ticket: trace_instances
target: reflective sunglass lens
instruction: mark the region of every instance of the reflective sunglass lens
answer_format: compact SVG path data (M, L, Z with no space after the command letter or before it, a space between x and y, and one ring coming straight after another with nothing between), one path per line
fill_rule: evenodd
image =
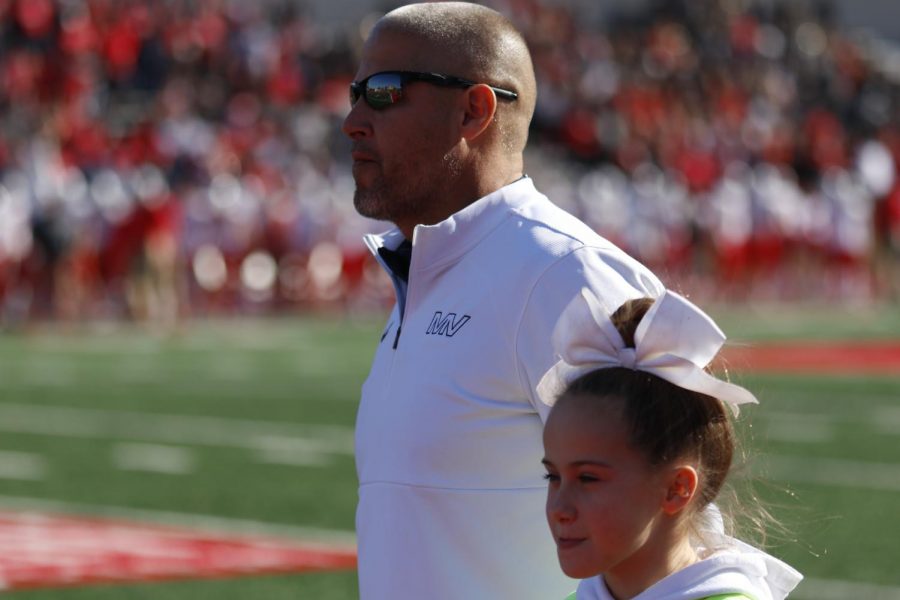
M402 80L400 76L393 74L381 74L370 78L366 83L366 91L365 89L366 100L372 108L383 108L397 102L401 98L402 92Z
M367 104L374 109L382 109L401 100L404 79L401 73L381 73L370 77L360 82L352 82L349 87L349 94L351 106L355 105L361 97L364 97Z

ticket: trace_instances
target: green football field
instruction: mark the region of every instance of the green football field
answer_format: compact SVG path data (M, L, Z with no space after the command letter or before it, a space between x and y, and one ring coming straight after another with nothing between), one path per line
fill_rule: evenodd
M352 453L352 431L358 392L380 333L381 318L319 318L189 322L178 335L163 335L137 327L49 328L0 335L0 510L21 509L271 533L345 543L352 538L356 485ZM900 372L866 376L838 369L809 375L732 374L756 392L763 405L743 411L746 444L757 453L749 470L761 477L760 489L788 531L772 550L805 573L809 579L791 598L900 598ZM288 598L351 599L357 596L355 573L348 571L213 580L92 586L10 592L6 597L28 599L204 599ZM900 313L895 309L867 310L758 309L717 314L731 339L753 343L789 339L900 339Z

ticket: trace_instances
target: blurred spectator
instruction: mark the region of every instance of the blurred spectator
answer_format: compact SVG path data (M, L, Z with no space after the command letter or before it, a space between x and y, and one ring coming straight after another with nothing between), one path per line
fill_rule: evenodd
M212 1L0 0L0 314L8 324L39 316L66 319L125 317L173 326L183 315L379 305L392 295L359 242L360 232L381 227L354 214L346 144L337 127L348 107L346 94L361 37L359 23L342 29L322 27L294 0ZM900 49L884 41L840 29L826 3L706 0L657 0L599 23L565 4L544 0L495 0L488 3L511 16L530 42L541 87L528 156L530 175L586 221L683 290L728 299L900 299L900 104Z

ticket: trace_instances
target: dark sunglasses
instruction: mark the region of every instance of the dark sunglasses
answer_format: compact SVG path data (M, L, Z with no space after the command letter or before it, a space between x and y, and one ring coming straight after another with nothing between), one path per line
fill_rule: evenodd
M373 74L363 80L350 83L350 101L352 107L362 96L371 108L379 110L398 102L403 96L403 87L405 83L413 81L421 81L445 87L467 88L477 84L476 82L456 77L434 73L430 73L406 71L386 71ZM514 100L518 98L518 93L488 85L500 99Z

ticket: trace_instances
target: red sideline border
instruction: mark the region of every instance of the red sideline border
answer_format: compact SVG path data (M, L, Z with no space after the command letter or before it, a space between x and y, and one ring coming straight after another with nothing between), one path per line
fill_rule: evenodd
M856 373L900 376L900 340L871 341L822 341L801 341L726 346L721 355L729 369L740 372L810 373L851 374Z
M216 579L251 575L295 573L328 570L349 570L357 568L355 547L322 544L268 536L233 535L150 524L29 512L0 511L0 590L68 587L104 583L134 583L154 581L191 579Z

